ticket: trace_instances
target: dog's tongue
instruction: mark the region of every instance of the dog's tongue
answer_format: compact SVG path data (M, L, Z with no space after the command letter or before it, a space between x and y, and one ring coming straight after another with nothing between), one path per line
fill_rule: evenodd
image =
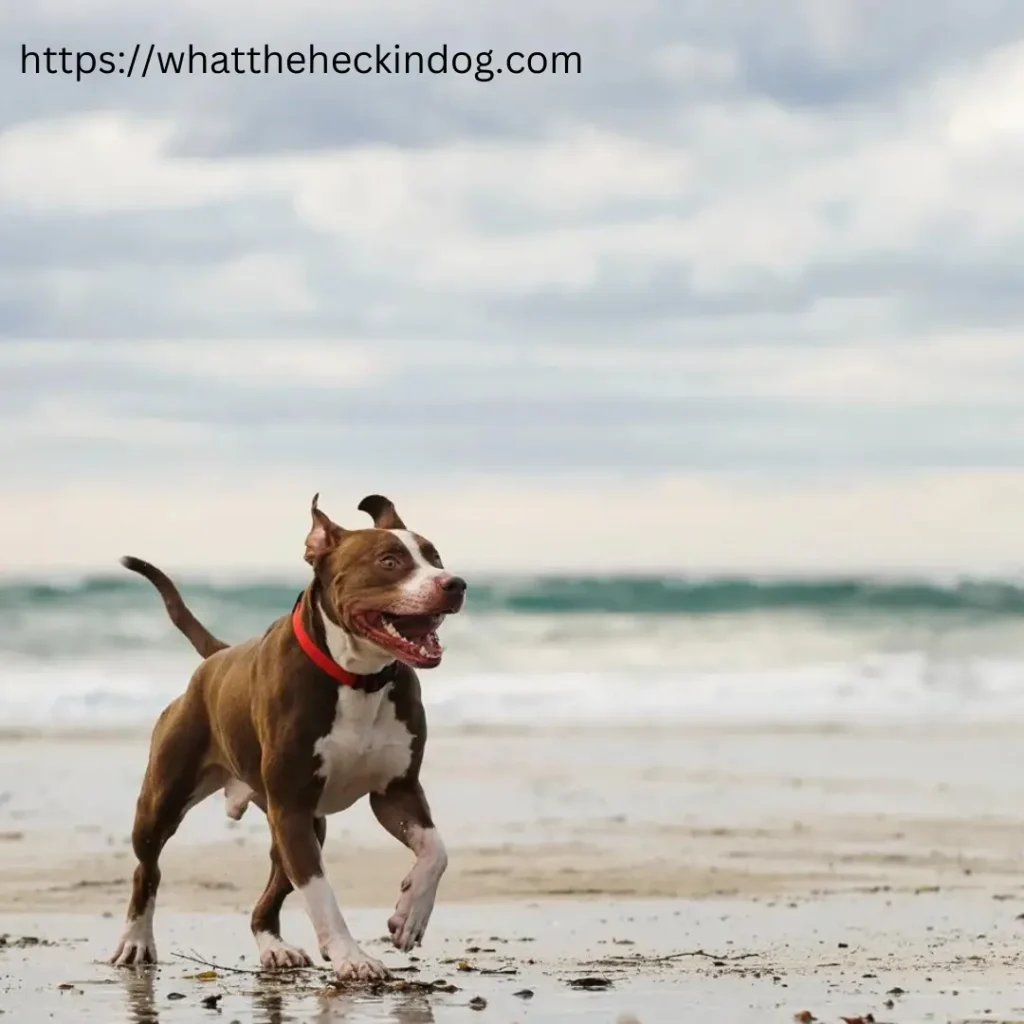
M396 629L405 637L411 639L421 639L432 633L438 624L438 620L433 616L402 616L395 621Z

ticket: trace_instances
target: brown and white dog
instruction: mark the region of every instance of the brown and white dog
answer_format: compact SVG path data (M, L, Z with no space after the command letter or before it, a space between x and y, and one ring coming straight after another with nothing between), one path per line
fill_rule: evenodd
M387 978L387 968L360 948L347 926L325 874L322 856L326 816L346 809L366 795L380 824L416 855L388 924L394 946L406 952L421 942L448 859L418 778L427 734L416 669L438 666L443 653L436 632L444 617L462 609L466 582L446 571L433 544L407 529L389 499L373 494L358 505L373 518L373 528L346 530L332 522L313 499L304 555L314 574L292 611L275 621L262 636L231 646L213 637L187 609L175 587L161 571L139 559L125 558L121 563L149 579L161 594L171 618L203 657L184 694L167 705L154 726L148 763L136 810L131 842L138 859L125 929L110 963L121 966L156 962L153 920L161 851L190 809L218 790L224 790L228 816L239 819L251 801L266 813L271 832L270 877L250 919L263 967L274 968L309 965L307 953L281 940L279 918L282 903L294 887L302 896L322 954L342 980Z

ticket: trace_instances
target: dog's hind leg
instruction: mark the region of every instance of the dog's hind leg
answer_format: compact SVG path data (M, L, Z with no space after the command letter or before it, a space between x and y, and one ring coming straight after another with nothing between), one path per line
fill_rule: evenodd
M312 961L305 951L284 942L280 934L280 911L287 896L294 890L283 867L277 845L271 845L271 872L265 888L252 913L251 926L258 947L261 965L268 969L296 967L312 965ZM326 818L314 818L314 828L318 842L323 848L326 832Z
M152 922L160 880L159 857L166 843L177 830L187 811L223 785L226 773L218 768L204 768L204 758L208 750L209 730L203 710L186 694L169 705L161 715L154 729L148 764L136 806L131 842L138 861L124 931L110 962L118 967L157 962Z

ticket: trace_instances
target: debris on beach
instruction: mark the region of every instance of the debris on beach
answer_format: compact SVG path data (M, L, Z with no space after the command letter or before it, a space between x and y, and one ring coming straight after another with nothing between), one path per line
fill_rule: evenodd
M465 972L473 972L478 969L465 959L455 958L446 958L439 962L444 965L454 965L458 971Z
M611 979L605 977L595 976L586 976L578 978L568 979L567 983L573 988L587 990L596 990L611 987L613 983Z
M488 1006L486 999L480 996L475 996L470 999L468 1004L469 1008L479 1011L484 1009Z
M389 992L412 993L455 993L460 991L459 987L443 979L439 979L433 982L426 982L409 979L396 979L367 981L351 980L344 981L334 978L329 981L327 987L321 991L325 994L355 990L365 991L377 996Z
M38 947L56 947L58 943L47 940L34 936L15 936L5 933L0 935L0 949L24 949Z

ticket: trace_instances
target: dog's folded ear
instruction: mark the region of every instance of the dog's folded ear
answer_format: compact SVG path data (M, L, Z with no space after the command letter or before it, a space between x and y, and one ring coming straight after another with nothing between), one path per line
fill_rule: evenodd
M399 516L393 503L386 497L379 495L371 495L364 498L358 506L358 510L366 513L372 517L376 529L394 529L405 530L406 526Z
M311 505L312 525L305 542L305 560L312 565L321 557L330 551L346 532L343 528L334 523L325 513L318 508L319 493L313 496Z

